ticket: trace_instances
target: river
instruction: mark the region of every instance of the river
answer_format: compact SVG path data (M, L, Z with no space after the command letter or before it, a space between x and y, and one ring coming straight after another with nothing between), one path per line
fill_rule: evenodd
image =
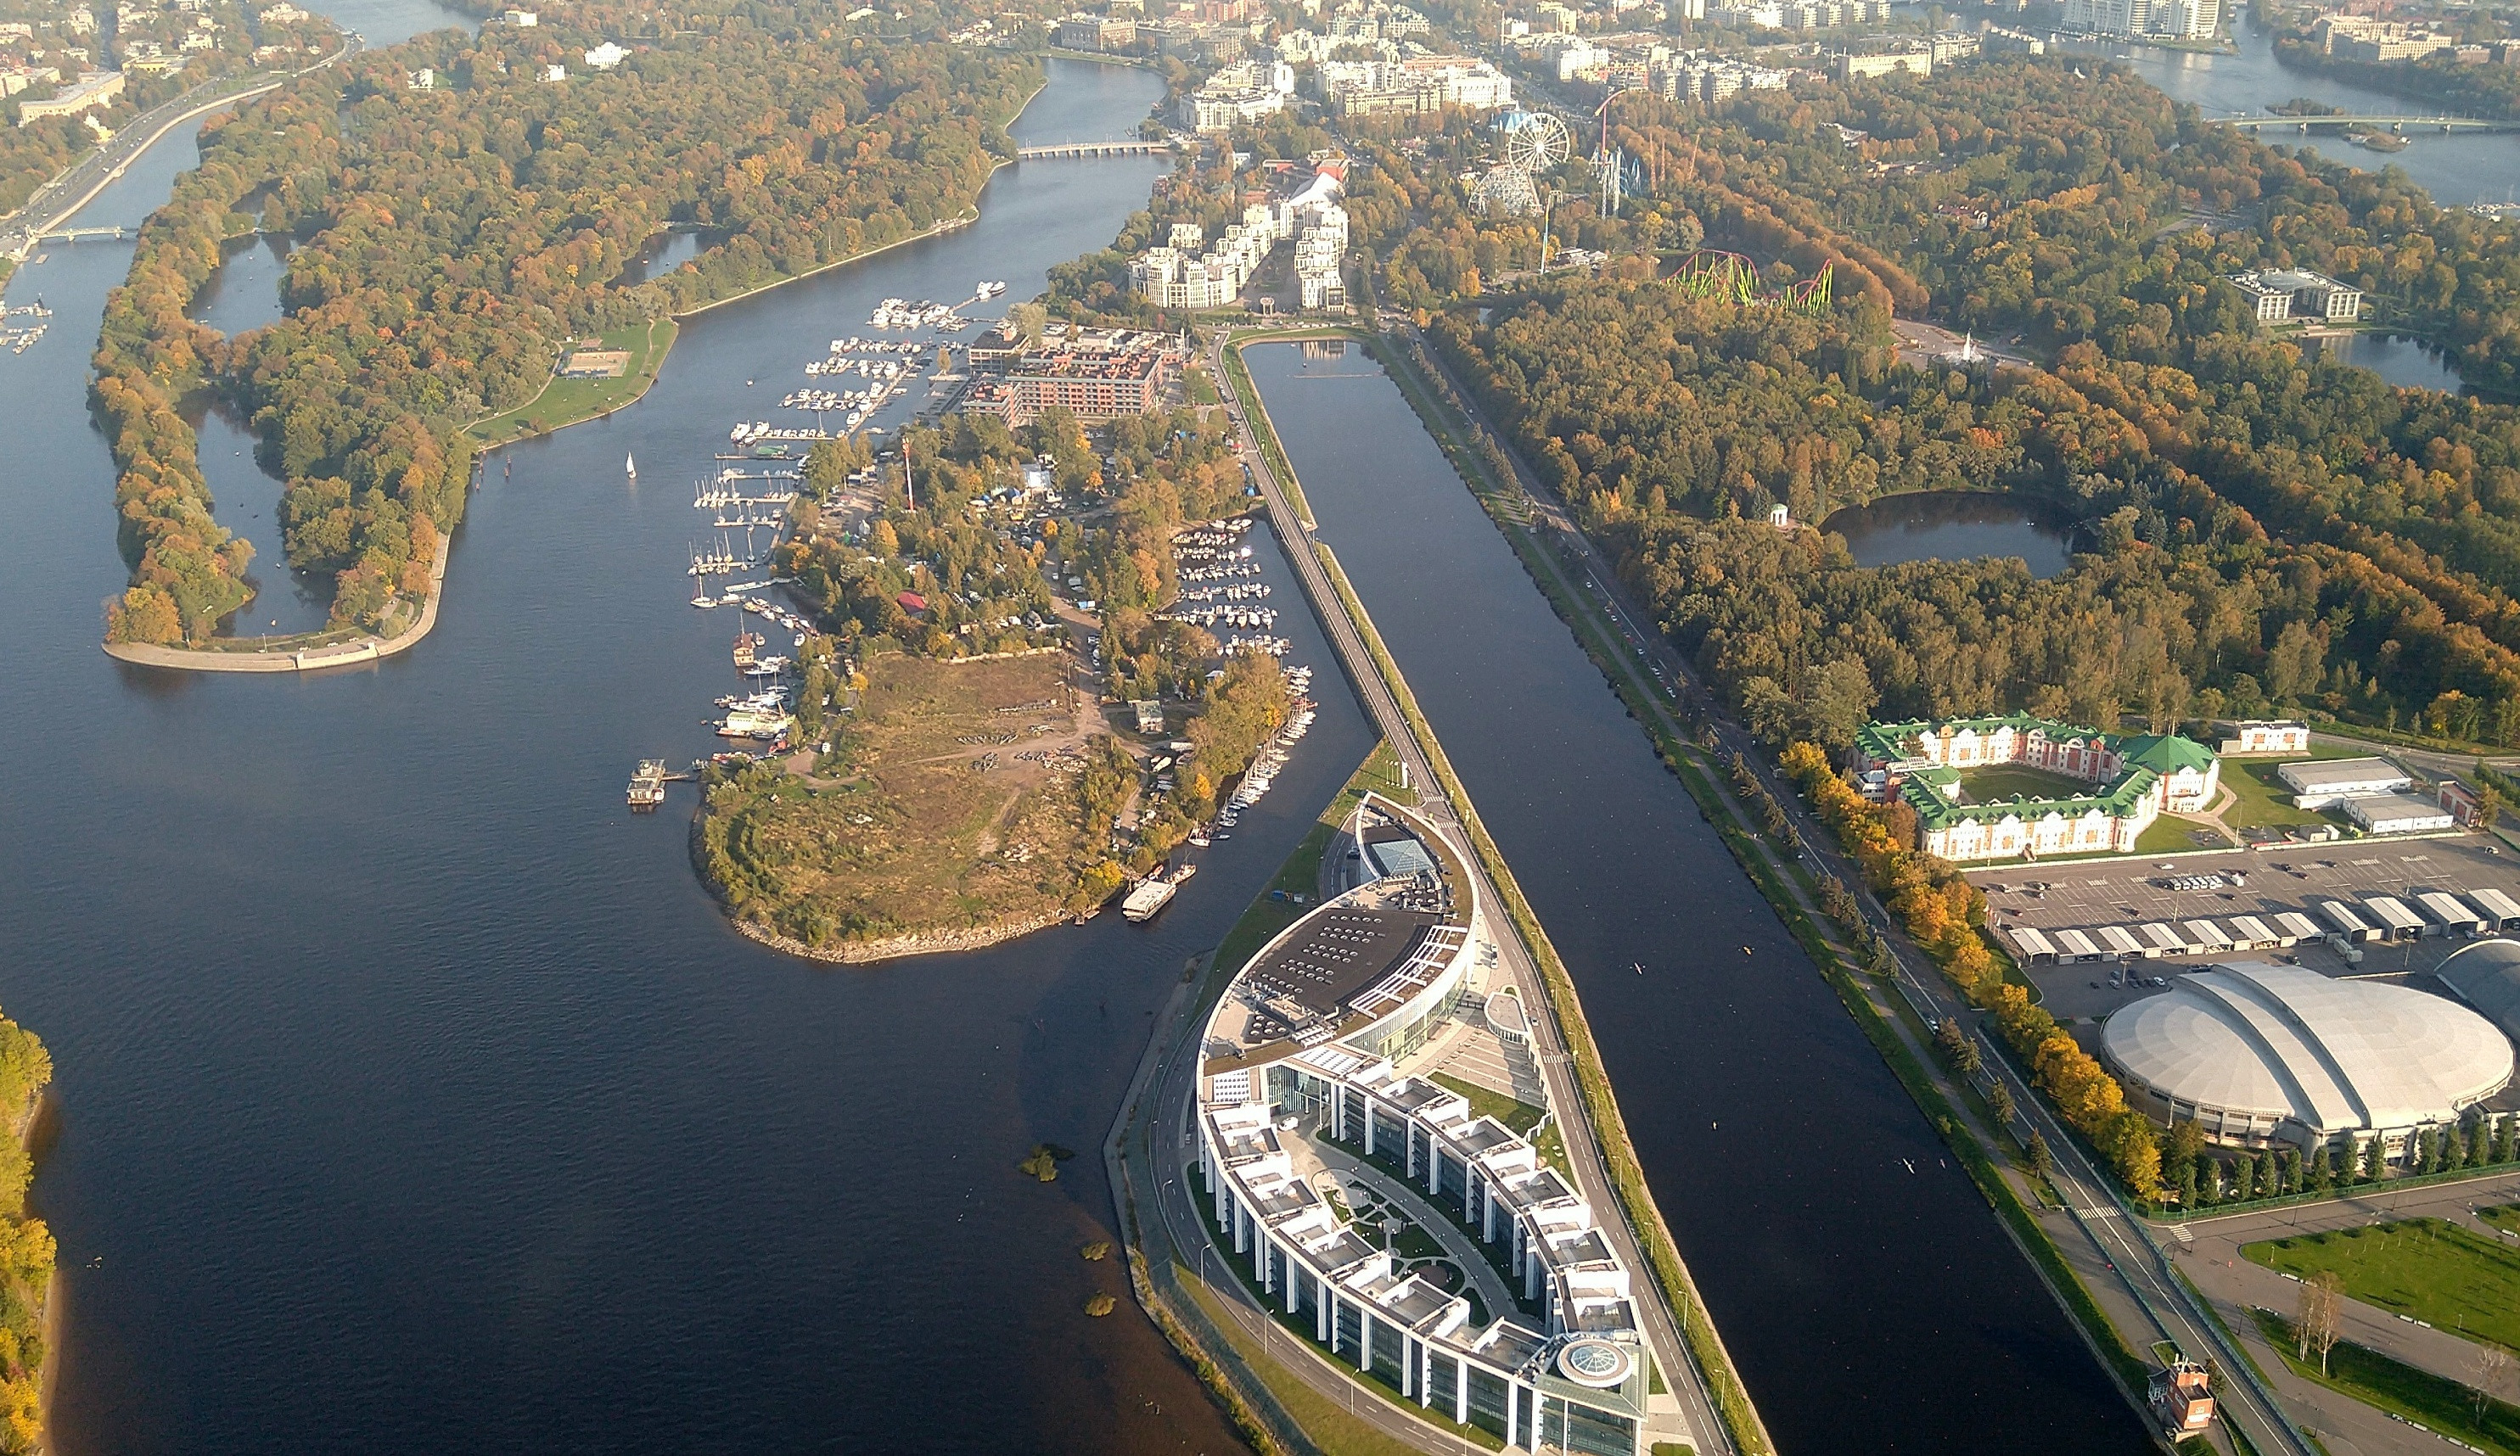
M2343 109L2349 114L2418 114L2434 109L2421 100L2361 87L2315 72L2288 69L2277 63L2271 33L2255 25L2243 12L2231 27L2238 54L2202 54L2149 47L2112 46L2107 51L2173 98L2198 106L2208 117L2233 114L2266 115L2269 108L2294 98L2308 98ZM2300 135L2270 131L2262 134L2271 145L2312 148L2325 157L2368 171L2396 165L2445 206L2520 199L2520 133L2418 134L2404 152L2381 154L2346 142L2336 133Z
M7 290L57 310L44 341L0 365L13 440L1 457L0 730L15 749L0 829L0 1001L52 1044L62 1116L33 1195L61 1241L67 1331L55 1433L63 1456L465 1449L1225 1453L1239 1443L1128 1296L1124 1264L1079 1258L1080 1245L1117 1236L1097 1150L1187 957L1216 943L1371 741L1309 617L1279 619L1323 688L1322 720L1265 800L1158 921L1141 928L1112 914L984 952L844 970L788 958L734 936L693 877L686 852L690 787L652 817L626 813L621 784L636 758L686 759L714 744L699 720L730 680L728 615L691 609L684 552L697 534L687 489L724 436L885 295L962 297L983 276L1031 297L1049 265L1106 244L1163 162L1025 162L991 182L977 226L695 319L641 405L493 459L454 548L442 619L427 642L388 663L302 678L182 676L122 667L99 652L100 603L120 589L110 463L82 402L103 295L128 268L129 243L56 246ZM1013 129L1028 142L1122 134L1161 91L1151 73L1053 62L1054 83ZM193 158L190 131L149 153L80 221L137 223ZM352 21L380 44L438 14L381 0ZM1046 1186L1013 1168L1041 1140L1082 1151ZM1108 1319L1082 1312L1097 1291L1123 1301Z
M1307 359L1295 344L1253 347L1248 364L1314 512L1576 982L1653 1191L1760 1411L1786 1456L1843 1452L2037 1451L2048 1456L2150 1451L2149 1438L1938 1137L1669 772L1375 364L1361 354Z

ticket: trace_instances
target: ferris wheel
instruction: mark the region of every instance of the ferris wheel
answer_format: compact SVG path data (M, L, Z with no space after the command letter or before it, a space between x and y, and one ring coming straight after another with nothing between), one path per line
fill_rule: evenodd
M1554 115L1544 111L1526 114L1521 124L1507 133L1503 143L1506 162L1532 174L1544 172L1564 162L1571 154L1571 136L1565 124Z

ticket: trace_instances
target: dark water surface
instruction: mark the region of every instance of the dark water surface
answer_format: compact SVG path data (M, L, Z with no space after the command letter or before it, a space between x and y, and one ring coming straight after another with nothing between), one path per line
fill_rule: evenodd
M1253 348L1248 361L1315 512L1577 982L1656 1198L1771 1430L1788 1456L1851 1452L2135 1453L2152 1449L2145 1434L1923 1118L1717 839L1376 367L1363 356L1306 360L1293 345Z
M1917 560L1957 560L2006 555L2024 559L2035 579L2055 576L2070 563L2068 535L2041 507L2017 497L1969 492L1919 492L1892 495L1830 513L1823 524L1824 531L1844 536L1858 564L1874 567Z
M388 663L305 678L193 677L124 669L99 653L100 602L120 589L110 463L82 404L99 307L128 265L128 244L57 247L9 287L12 303L42 290L58 313L42 344L0 362L13 447L0 455L0 731L16 756L0 807L0 999L54 1047L62 1124L34 1195L62 1242L68 1334L56 1432L65 1456L294 1452L673 1451L1227 1452L1233 1434L1128 1299L1123 1265L1076 1256L1114 1229L1097 1150L1187 956L1213 945L1369 743L1353 703L1325 670L1323 719L1268 798L1158 922L1139 928L1112 914L987 952L844 970L787 959L731 934L687 865L688 785L655 816L627 814L621 784L639 756L685 760L714 744L699 719L730 680L731 618L689 608L684 551L698 533L687 491L736 419L763 414L760 388L782 388L883 295L961 297L982 276L1029 297L1049 265L1105 244L1161 166L1157 161L1027 164L999 174L975 228L696 319L643 405L493 459L459 538L435 635ZM1161 90L1148 73L1054 63L1057 80L1015 129L1034 142L1125 131ZM194 157L188 133L153 151L81 220L137 222ZM1045 1186L1012 1167L1041 1139L1083 1151ZM1331 663L1308 618L1281 618L1301 661ZM1123 1299L1109 1319L1081 1312L1098 1290ZM635 447L650 484L625 483L619 463Z

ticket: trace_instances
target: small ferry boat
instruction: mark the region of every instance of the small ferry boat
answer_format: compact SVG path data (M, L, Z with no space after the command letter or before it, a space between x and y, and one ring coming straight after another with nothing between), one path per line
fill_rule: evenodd
M982 300L998 297L1006 292L1008 286L1005 281L984 281L977 285L975 297Z
M665 800L664 778L665 767L662 760L641 760L628 783L627 802L634 811L652 811Z

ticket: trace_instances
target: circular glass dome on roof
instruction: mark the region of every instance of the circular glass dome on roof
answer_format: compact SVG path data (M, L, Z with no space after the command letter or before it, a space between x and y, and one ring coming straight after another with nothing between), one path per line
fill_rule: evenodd
M1605 1389L1623 1384L1635 1368L1634 1355L1622 1346L1598 1339L1584 1339L1570 1343L1561 1350L1557 1362L1561 1372L1571 1381L1588 1387Z

